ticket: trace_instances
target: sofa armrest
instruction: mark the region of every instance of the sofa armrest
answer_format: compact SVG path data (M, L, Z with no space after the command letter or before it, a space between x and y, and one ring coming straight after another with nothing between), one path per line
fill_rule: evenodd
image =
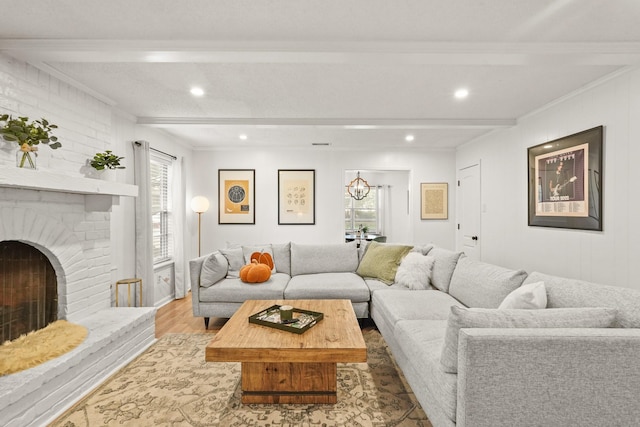
M192 294L192 302L193 312L194 316L200 316L199 307L199 299L200 277L202 266L204 262L210 254L191 260L189 262L190 281Z
M502 426L620 426L637 425L640 421L640 406L637 400L637 393L640 388L640 329L559 329L461 329L459 334L457 426L489 427Z

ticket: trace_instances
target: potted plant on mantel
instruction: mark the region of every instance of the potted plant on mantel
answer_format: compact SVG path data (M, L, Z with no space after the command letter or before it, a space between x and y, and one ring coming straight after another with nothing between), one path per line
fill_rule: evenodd
M44 118L30 122L28 117L19 117L15 120L11 115L5 114L0 117L0 122L5 124L0 129L0 134L4 140L11 142L16 142L20 147L16 155L18 167L36 169L37 145L41 143L49 145L50 148L55 149L62 147L56 136L51 135L51 131L58 127L50 123Z
M123 169L126 168L119 163L125 158L113 154L111 150L107 150L104 152L96 153L92 160L90 161L90 165L97 171L113 170L118 169Z

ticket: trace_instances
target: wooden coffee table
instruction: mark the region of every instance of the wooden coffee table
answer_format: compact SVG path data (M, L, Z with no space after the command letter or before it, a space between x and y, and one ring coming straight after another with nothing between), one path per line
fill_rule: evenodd
M211 362L241 362L241 373L242 403L337 403L337 363L363 363L367 361L365 343L350 300L249 300L244 303L220 330L206 347L205 360ZM275 304L290 305L296 308L322 312L325 318L301 335L268 327L249 323L248 317Z

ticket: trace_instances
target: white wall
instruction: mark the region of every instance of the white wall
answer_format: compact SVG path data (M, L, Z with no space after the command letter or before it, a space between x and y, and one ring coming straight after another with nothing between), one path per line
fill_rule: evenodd
M324 243L335 243L344 242L344 215L343 198L345 170L410 170L411 201L409 222L412 233L411 243L426 243L433 242L443 247L454 248L454 219L438 221L420 221L420 182L449 182L451 188L455 179L455 153L451 151L415 151L351 152L312 147L298 150L270 149L199 151L193 154L193 195L205 195L211 202L211 209L202 216L202 253L204 254L225 246L227 242L243 244L271 242ZM277 182L277 169L316 169L316 225L278 225ZM217 212L218 188L218 169L256 169L256 225L219 225ZM450 211L455 212L454 198L450 197Z
M490 134L457 150L457 169L481 160L481 198L486 210L481 216L482 260L513 268L521 268L601 283L640 289L632 263L640 258L640 230L636 223L640 205L639 192L635 186L640 180L640 168L636 166L640 153L640 70L634 69L608 79L558 101L544 109L520 119L518 125L511 129ZM548 141L598 126L605 126L603 174L603 232L533 227L527 226L527 148Z

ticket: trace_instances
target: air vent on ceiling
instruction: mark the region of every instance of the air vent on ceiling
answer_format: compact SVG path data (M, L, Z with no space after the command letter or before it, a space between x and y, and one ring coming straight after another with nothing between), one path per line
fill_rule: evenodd
M332 144L330 143L312 143L313 146L329 146Z

